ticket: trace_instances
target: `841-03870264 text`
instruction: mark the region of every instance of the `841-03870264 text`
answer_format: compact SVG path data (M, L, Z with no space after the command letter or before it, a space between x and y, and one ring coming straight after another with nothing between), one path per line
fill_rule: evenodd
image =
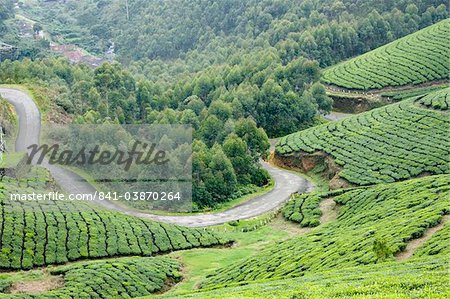
M146 192L126 192L122 193L114 192L101 192L97 191L90 194L66 194L58 192L38 193L25 193L21 194L17 193L11 193L9 197L11 201L44 201L48 200L61 201L69 200L70 201L86 201L105 200L116 201L120 200L135 201L178 201L182 200L181 192L154 192L150 191Z

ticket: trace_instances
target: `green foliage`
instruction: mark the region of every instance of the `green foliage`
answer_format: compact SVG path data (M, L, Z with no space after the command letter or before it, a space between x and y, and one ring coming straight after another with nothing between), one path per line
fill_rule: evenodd
M221 140L221 134L217 134L220 129L226 127L226 120L253 117L258 127L263 127L269 136L277 136L284 135L311 123L319 111L331 111L331 100L326 96L324 87L318 83L320 75L318 63L302 58L295 59L284 65L276 55L276 51L272 49L266 53L262 51L257 55L247 54L239 57L229 63L209 67L196 74L186 76L171 87L171 98L164 101L176 104L182 102L177 109L195 109L202 125L199 130L201 135L205 135L203 141L209 145ZM207 112L199 109L206 108ZM146 107L155 109L156 107Z
M351 89L377 89L389 86L400 86L410 84L418 84L434 80L448 79L450 71L448 61L450 56L450 52L448 46L448 36L450 32L450 20L447 19L436 24L360 56L332 67L324 71L323 82Z
M268 246L250 258L240 261L218 270L207 278L203 286L207 288L220 286L226 284L267 279L281 279L302 276L308 273L339 268L376 263L381 260L392 259L392 255L401 251L405 248L408 241L422 236L426 229L436 226L440 221L444 214L450 214L448 203L448 197L450 193L448 186L449 175L427 177L390 184L381 184L371 188L351 190L335 197L334 201L340 205L340 214L337 219L306 234L292 239Z
M8 298L27 299L76 298L97 298L101 299L120 298L135 298L155 293L162 290L168 284L178 282L181 278L180 265L177 261L163 257L156 257L142 258L135 257L131 258L127 258L90 262L77 263L66 266L57 267L50 270L50 275L63 275L64 279L64 285L59 289L38 294L22 295L12 295Z
M0 38L6 30L6 25L5 27L4 21L5 21L10 18L14 15L13 10L13 4L11 1L5 0L0 0Z
M407 262L399 262L382 263L374 265L367 265L310 274L299 278L270 281L258 281L253 283L233 284L213 290L199 291L181 295L174 295L168 294L162 298L201 298L210 299L233 298L274 298L287 299L310 298L324 299L333 298L405 298L427 297L438 298L446 298L450 296L448 288L448 256L417 259Z
M392 256L392 253L385 241L378 239L376 239L373 244L373 250L375 254L376 258L376 262L383 262L390 259L389 258Z
M241 102L230 86L230 94L216 94L223 86L214 87L212 94L204 94L205 88L197 87L201 85L209 86L220 79L220 75L206 76L193 84L189 80L180 82L173 86L168 86L145 80L137 80L119 64L105 64L93 70L83 65L72 65L61 59L47 59L35 61L5 61L0 64L0 81L21 84L26 82L44 87L43 93L47 96L52 107L52 117L58 109L73 116L73 122L80 124L115 123L182 124L193 126L193 139L202 142L206 145L203 153L195 154L193 158L199 160L193 162L197 174L194 178L193 202L200 208L211 207L230 199L238 192L236 183L263 186L267 184L268 178L267 172L261 169L258 163L258 158L267 156L269 147L268 136L257 124L253 118L254 114L244 113L244 98ZM231 150L224 152L221 146L230 135L235 135L246 144L246 148L238 154L249 165L245 167L237 166L236 154ZM220 183L221 188L217 188L217 182L229 179L231 184ZM230 159L234 159L236 167L228 168ZM207 168L212 164L215 159L215 167ZM201 148L194 145L194 152ZM196 89L199 95L191 94ZM223 151L226 156L216 154ZM313 107L312 114L316 113Z
M249 155L247 155L248 149L246 142L241 139L234 134L228 136L223 145L223 149L226 154L230 159L235 172L239 175L240 183L245 184L251 183L251 178L250 176L253 165L252 162L252 157Z
M409 98L414 97L425 95L438 90L448 87L448 86L449 85L445 84L444 85L440 85L427 87L411 89L404 90L398 91L386 92L381 94L382 97L396 101L398 101Z
M318 106L319 110L320 111L324 113L331 111L332 106L333 102L331 98L327 96L325 87L319 83L315 83L311 88L311 94L312 96L315 100Z
M137 70L143 70L147 76L159 76L169 70L165 77L182 72L195 72L213 64L220 64L257 49L275 47L284 63L301 56L322 61L321 65L330 65L342 60L368 51L447 17L447 1L408 0L404 1L375 2L368 0L359 1L313 0L301 2L286 0L249 0L244 2L236 1L203 0L194 2L186 0L163 2L151 2L143 0L82 1L68 0L62 3L52 3L48 5L32 5L28 0L21 12L42 24L54 36L62 36L65 43L74 43L92 52L103 53L113 42L120 61L143 60L135 66Z
M421 98L418 102L423 105L432 108L440 110L449 110L450 108L450 88L447 88L442 90L438 92L433 93Z
M268 137L284 135L312 125L318 114L330 112L332 104L319 80L319 68L361 54L446 18L448 2L442 1L421 1L251 0L247 1L187 0L166 1L120 0L67 1L35 5L26 0L21 11L39 22L33 30L44 29L54 37L61 36L60 43L74 43L100 55L114 43L118 59L128 66L105 64L95 70L58 59L34 60L49 43L16 38L18 28L9 20L13 15L12 2L0 0L0 38L20 48L11 58L31 57L19 62L4 61L0 65L0 82L33 84L45 90L51 100L52 112L73 118L75 123L110 123L191 124L194 130L193 177L193 199L198 208L212 206L250 192L268 182L268 173L257 165L259 158L267 156L269 147ZM241 297L311 298L387 296L409 297L450 295L442 278L446 273L448 224L415 253L418 258L408 263L389 263L393 256L404 249L407 242L422 235L427 228L434 226L448 213L448 174L367 188L296 196L283 210L283 215L303 227L319 226L321 200L331 197L342 206L338 220L318 227L310 233L257 250L255 256L235 263L212 274L205 283L206 287L307 275L293 280L267 282L191 295L208 298ZM207 230L191 229L139 219L96 209L85 204L66 202L12 202L6 197L11 193L27 193L47 189L49 182L48 172L33 168L34 177L18 181L7 178L0 184L0 269L23 269L86 259L134 255L148 256L175 250L225 244L230 240ZM327 124L282 138L276 149L277 155L287 157L322 151L332 156L343 169L338 175L356 185L368 185L403 180L423 174L449 173L448 117L443 110L448 110L447 90L366 113L340 122ZM419 83L448 78L447 20L374 51L326 70L324 82L354 89L368 89ZM65 286L59 290L39 295L18 295L19 298L125 298L142 296L164 290L166 284L179 281L179 263L163 258L127 258L74 264L50 269L52 274L65 276ZM272 215L227 224L217 230L251 231L272 220ZM357 267L336 271L316 272L351 266ZM9 286L0 279L0 290Z
M101 257L135 255L150 256L154 254L205 246L222 245L230 242L227 238L202 229L190 229L172 225L150 221L113 212L103 211L83 202L44 200L46 201L18 201L10 200L10 194L39 193L45 193L46 186L49 182L49 173L41 169L35 168L28 178L18 180L6 177L0 182L0 217L2 221L0 227L1 246L0 259L0 268L7 269L29 269L33 267L55 264L59 264L86 258L97 258Z
M4 153L3 159L0 163L0 168L8 169L9 168L14 169L14 171L16 171L21 170L17 168L23 168L27 169L26 164L26 160L29 158L23 153L19 153L15 152L13 153Z
M231 221L221 225L211 227L212 231L225 232L233 232L246 233L253 232L259 229L264 226L268 225L273 219L277 217L278 213L276 211L257 216L252 218L244 219L233 221ZM249 234L249 238L255 237Z
M313 194L298 194L286 204L282 211L283 217L291 221L299 223L301 227L314 227L320 225L320 216L323 214L319 208L320 201L326 198L326 194L315 193Z
M13 132L14 128L16 124L16 117L13 111L12 105L11 105L0 97L0 127L2 127L5 135L10 136Z
M448 137L448 131L450 127L450 121L447 115L442 111L422 108L414 102L418 99L410 99L399 103L393 104L364 113L333 123L326 124L295 133L281 138L276 148L276 154L287 159L294 158L304 152L311 153L322 151L332 156L337 164L344 168L337 174L351 183L359 185L368 185L386 182L392 182L417 176L426 172L436 174L449 173L450 145ZM429 97L443 97L447 93L443 92L431 93Z
M448 245L450 241L450 224L449 222L443 225L445 226L442 229L435 233L433 235L426 243L415 251L414 254L415 257L431 256L442 255L450 255L450 248Z

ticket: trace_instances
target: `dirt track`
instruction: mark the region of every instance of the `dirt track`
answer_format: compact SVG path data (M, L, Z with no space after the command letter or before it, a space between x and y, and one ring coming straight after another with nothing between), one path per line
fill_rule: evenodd
M450 215L446 215L442 217L441 222L437 225L433 227L427 229L422 237L415 239L414 239L409 242L408 242L407 246L404 251L401 252L394 257L399 261L404 260L409 258L413 255L417 248L421 247L424 243L430 239L434 234L443 228L446 223L450 220Z

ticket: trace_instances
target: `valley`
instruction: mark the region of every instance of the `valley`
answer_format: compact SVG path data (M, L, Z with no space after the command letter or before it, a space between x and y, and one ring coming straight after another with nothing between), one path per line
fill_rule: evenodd
M0 1L0 44L11 45L5 53L0 47L0 132L5 144L0 163L0 299L246 298L449 298L450 218L450 62L448 4L444 1L297 0L199 1L183 0L155 2L140 0ZM78 150L96 150L107 161L115 152L120 159L94 165L87 159L69 166L56 163L50 151L41 164L27 159L32 144L55 144L61 149L60 160ZM167 158L161 167L137 164L136 139L142 144L153 144ZM85 195L82 200L58 200L58 196L35 200L33 194ZM96 196L119 191L136 195L140 200L101 198ZM98 57L98 61L75 60L65 54L68 50ZM160 190L178 194L178 198L141 197L149 191L159 194ZM125 153L132 163L124 166Z

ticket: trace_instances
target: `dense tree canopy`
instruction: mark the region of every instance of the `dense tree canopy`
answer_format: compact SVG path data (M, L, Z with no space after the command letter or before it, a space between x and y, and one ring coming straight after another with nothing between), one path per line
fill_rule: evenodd
M210 206L235 196L243 186L266 184L268 179L267 173L260 169L257 159L266 155L269 147L268 138L285 135L312 125L319 114L331 111L332 102L319 82L321 74L320 68L367 51L447 17L447 2L438 0L403 1L335 0L252 0L246 1L220 0L177 0L173 1L115 0L91 0L42 3L36 5L31 2L21 3L18 12L37 21L35 29L42 29L57 39L57 43L72 43L100 56L108 49L116 51L118 63L106 63L95 69L82 65L72 65L62 59L47 58L48 41L37 41L17 37L18 27L12 22L3 20L13 16L11 1L0 0L0 27L4 25L5 40L19 46L14 59L31 58L18 61L5 60L0 65L0 83L29 83L40 89L60 113L79 123L108 123L190 124L194 130L194 201L200 206Z
M211 206L252 190L249 186L262 186L268 183L269 177L266 171L262 169L258 163L258 159L267 155L269 147L268 137L263 129L258 127L253 116L237 110L233 104L215 95L209 95L221 86L212 85L212 89L205 92L204 86L209 86L211 78L206 75L194 85L189 85L187 80L173 87L162 85L146 80L138 80L119 64L104 64L96 69L92 69L83 65L73 65L62 59L45 59L36 61L26 60L12 62L8 60L0 63L0 82L9 83L27 83L41 89L34 95L47 98L39 100L50 103L52 112L51 117L58 112L72 118L75 123L86 124L112 123L133 124L137 123L158 124L189 124L194 129L193 160L193 199L199 208ZM190 94L184 98L179 94ZM240 103L238 98L235 103Z
M203 0L199 1L179 0L172 1L118 0L68 0L63 3L42 4L35 6L25 3L23 12L36 20L54 36L63 36L66 43L74 43L94 53L101 54L113 44L120 61L125 62L139 61L134 64L135 70L142 72L147 76L170 79L170 75L198 71L209 65L232 61L244 53L275 47L284 64L301 56L318 61L321 66L327 66L347 58L363 53L448 17L448 2L440 0L405 0L399 1L341 0L251 0L247 1L219 0Z

